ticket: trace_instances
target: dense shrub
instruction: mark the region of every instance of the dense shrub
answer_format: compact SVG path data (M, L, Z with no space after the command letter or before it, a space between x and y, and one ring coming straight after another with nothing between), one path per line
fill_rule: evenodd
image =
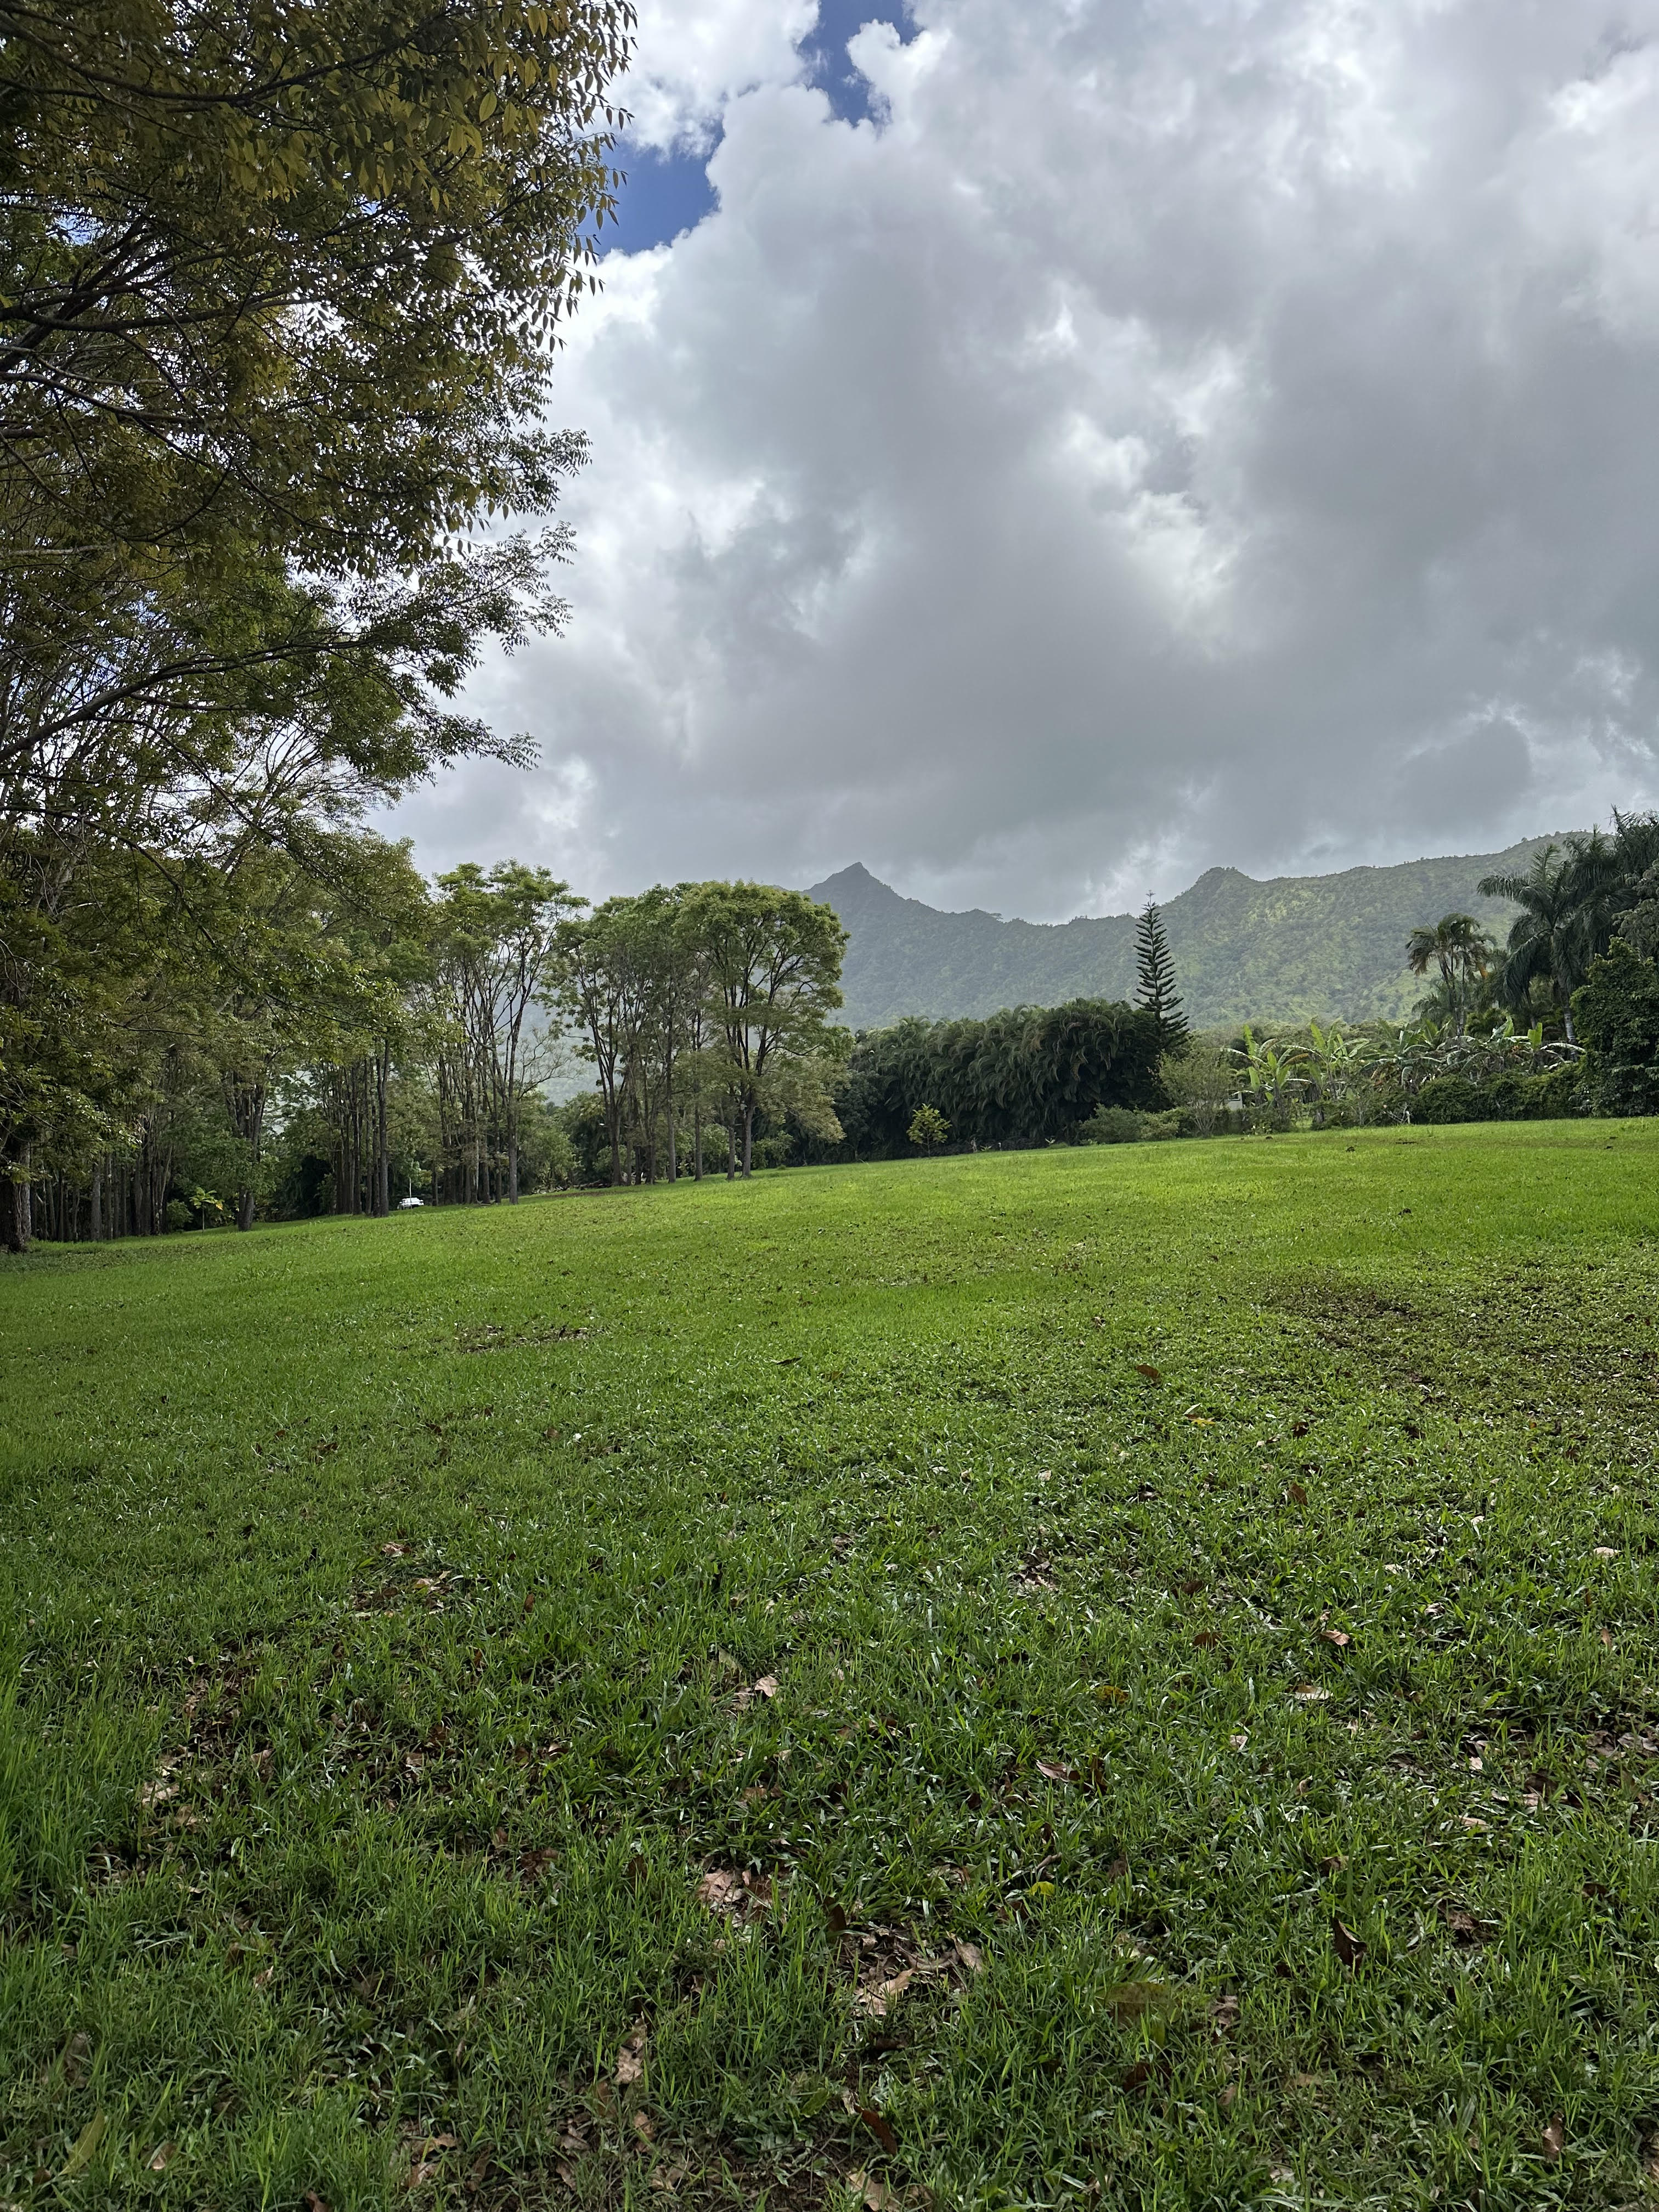
M1425 1083L1410 1104L1413 1121L1440 1125L1486 1121L1565 1118L1575 1111L1575 1096L1582 1079L1578 1067L1570 1066L1537 1074L1507 1072L1478 1083L1459 1074L1437 1077Z
M919 1108L931 1104L945 1116L955 1145L1019 1146L1071 1139L1100 1107L1154 1108L1164 1104L1158 1070L1163 1040L1156 1018L1145 1010L1106 1001L1078 1000L1054 1009L1011 1009L982 1020L908 1021L858 1038L836 1094L836 1109L846 1134L840 1158L896 1157L908 1152L908 1130Z
M1077 1135L1081 1141L1091 1144L1110 1144L1139 1141L1144 1133L1143 1117L1133 1109L1120 1106L1101 1107L1078 1127Z
M1573 1009L1581 1039L1588 1049L1583 1085L1595 1112L1607 1115L1644 1115L1659 1113L1659 965L1640 957L1630 944L1615 939L1607 954L1593 963L1587 981L1574 996Z

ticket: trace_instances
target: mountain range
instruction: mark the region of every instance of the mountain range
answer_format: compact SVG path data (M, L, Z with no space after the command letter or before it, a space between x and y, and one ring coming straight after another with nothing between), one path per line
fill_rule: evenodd
M1487 874L1521 871L1557 835L1528 839L1503 851L1260 881L1231 867L1214 867L1162 908L1183 1004L1194 1027L1406 1018L1426 986L1405 966L1408 932L1455 910L1474 915L1501 940L1516 908L1479 896L1475 885ZM844 1019L854 1029L884 1027L908 1015L979 1017L1013 1005L1055 1005L1077 997L1126 999L1133 992L1135 916L1125 914L1042 925L976 909L948 913L903 896L857 863L811 888L809 896L834 908L850 935L843 973Z

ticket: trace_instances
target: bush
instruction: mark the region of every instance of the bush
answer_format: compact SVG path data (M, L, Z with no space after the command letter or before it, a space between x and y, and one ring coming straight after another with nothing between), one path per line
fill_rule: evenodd
M924 1151L931 1151L943 1145L950 1135L950 1125L942 1115L931 1104L923 1104L918 1108L908 1126L908 1138L910 1144Z
M1593 963L1587 981L1574 996L1573 1006L1579 1033L1588 1049L1584 1085L1597 1113L1614 1115L1646 1115L1659 1112L1659 965L1641 957L1629 944L1616 939L1607 956Z
M1143 1116L1133 1109L1121 1106L1102 1107L1079 1126L1077 1133L1079 1141L1090 1144L1105 1144L1139 1141L1144 1133Z
M183 1231L195 1225L195 1218L191 1207L182 1200L175 1198L167 1201L164 1210L164 1227L168 1231Z
M1140 1133L1145 1140L1164 1140L1191 1137L1198 1133L1195 1112L1192 1109L1179 1106L1142 1116Z
M1540 1074L1503 1073L1481 1085L1452 1074L1434 1078L1425 1084L1412 1103L1412 1119L1419 1123L1445 1124L1564 1118L1577 1111L1576 1097L1581 1079L1577 1067L1568 1066Z

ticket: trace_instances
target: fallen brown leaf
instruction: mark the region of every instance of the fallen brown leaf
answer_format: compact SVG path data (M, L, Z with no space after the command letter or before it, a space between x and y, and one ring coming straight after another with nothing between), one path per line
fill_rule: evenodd
M164 2172L176 2154L177 2147L174 2142L168 2141L160 2145L153 2151L147 2163L149 2171L159 2173Z
M643 2025L635 2027L619 2051L615 2069L615 2078L617 2087L625 2087L638 2082L643 2076L645 2067L644 2053L646 2044L646 2034Z
M1340 1649L1346 1648L1350 1644L1351 1638L1346 1632L1338 1630L1326 1628L1319 1632L1322 1639Z
M1133 1370L1147 1380L1156 1384L1161 1384L1163 1378L1161 1371L1158 1367L1147 1363L1135 1363Z
M314 2190L307 2190L305 2202L308 2212L331 2212L328 2202Z
M697 1901L712 1913L729 1913L740 1909L745 1894L742 1873L735 1870L715 1869L705 1874L699 1881L696 1891Z
M1299 1507L1305 1507L1309 1502L1309 1496L1304 1486L1300 1481L1292 1481L1288 1487L1288 1496L1291 1502Z
M1037 1770L1041 1776L1052 1782L1068 1784L1075 1782L1079 1778L1074 1771L1064 1765L1039 1759L1036 1763Z
M866 2017L878 2019L885 2017L899 2002L914 1980L915 1968L907 1968L899 1974L878 1984L867 1985L854 1992L854 2010Z
M860 2107L859 2116L861 2121L871 2129L884 2149L890 2155L896 2154L899 2146L896 2133L890 2123L879 2111L872 2107Z
M1319 1686L1304 1684L1294 1690L1292 1695L1295 1701L1309 1704L1328 1701L1332 1694L1329 1690Z
M982 1972L985 1963L983 1954L979 1946L969 1941L957 1939L955 1945L956 1954L962 1966L972 1976Z
M1558 2113L1551 2121L1543 2131L1541 2154L1546 2164L1554 2164L1559 2160L1565 2147L1565 2127L1563 2116Z
M1194 1647L1199 1649L1213 1649L1218 1647L1221 1641L1219 1634L1213 1630L1204 1630L1197 1633L1192 1639Z
M654 2124L648 2114L643 2112L636 2112L632 2118L635 2134L646 2142L654 2141L656 2130Z
M1339 1917L1333 1916L1332 1925L1333 1945L1340 1961L1346 1967L1353 1968L1368 1948L1367 1944L1346 1925Z

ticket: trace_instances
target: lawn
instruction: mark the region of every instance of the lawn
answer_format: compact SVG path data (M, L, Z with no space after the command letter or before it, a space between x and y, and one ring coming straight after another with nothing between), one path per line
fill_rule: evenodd
M1655 1644L1659 1127L1601 1123L1389 1132L945 1158L70 1251L0 1267L0 2206L217 2208L826 2206L1620 2205L1659 2191L1659 1737Z

